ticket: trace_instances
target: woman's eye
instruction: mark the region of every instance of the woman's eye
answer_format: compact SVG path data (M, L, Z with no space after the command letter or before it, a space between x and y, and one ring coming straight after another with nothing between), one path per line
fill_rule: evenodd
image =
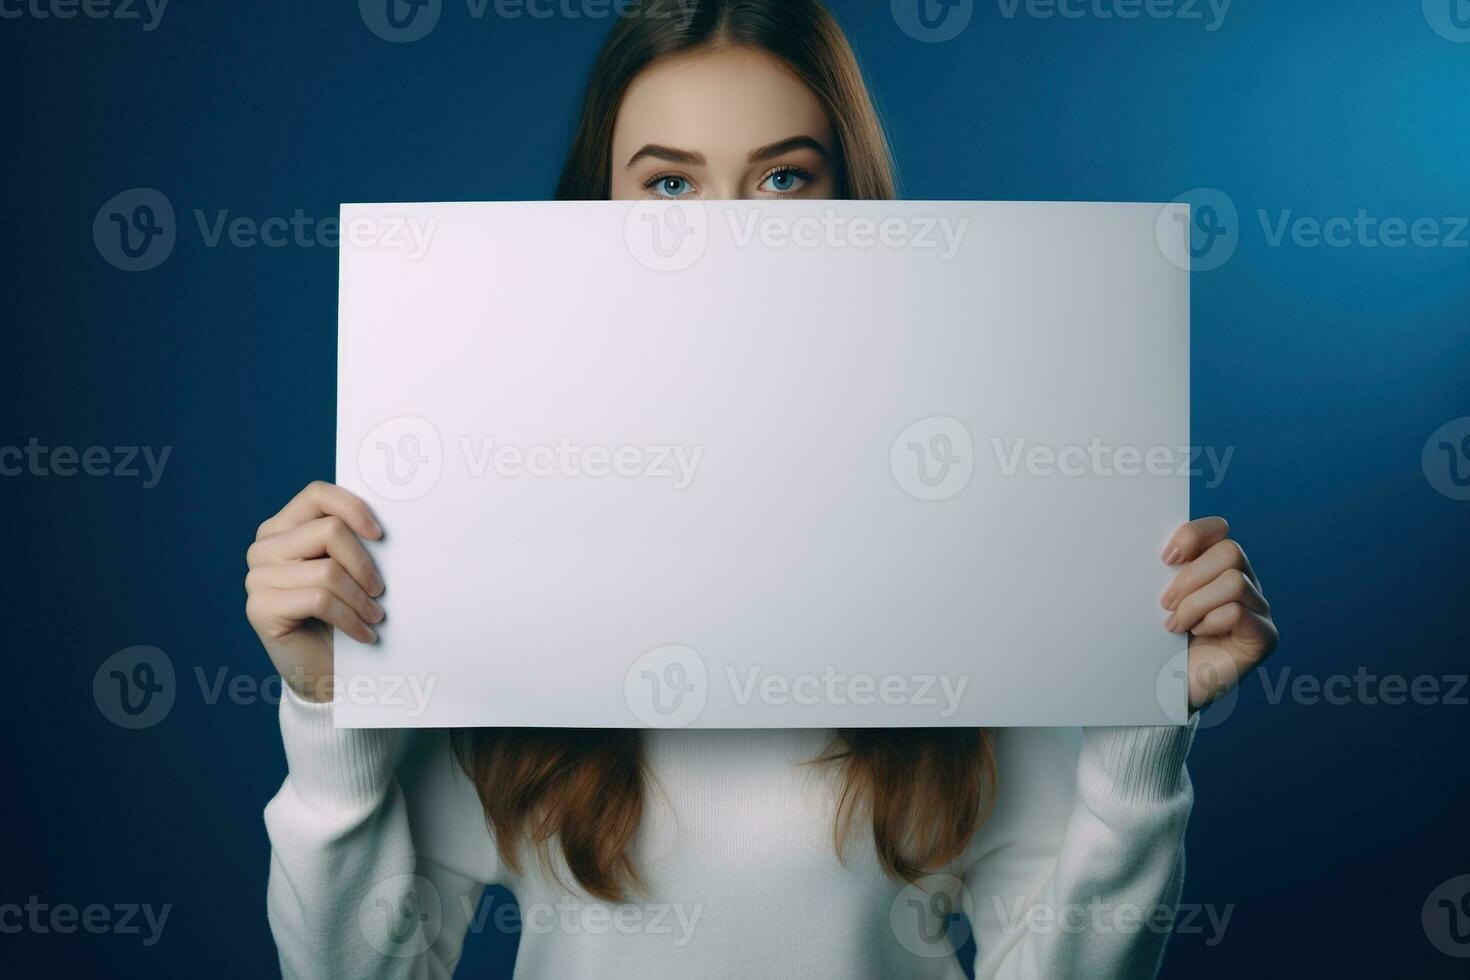
M674 175L666 175L655 178L652 186L658 195L666 197L680 197L687 193L690 188L690 183L686 178Z
M807 184L810 178L794 168L775 170L763 180L759 189L765 191L779 193L789 193L799 189Z

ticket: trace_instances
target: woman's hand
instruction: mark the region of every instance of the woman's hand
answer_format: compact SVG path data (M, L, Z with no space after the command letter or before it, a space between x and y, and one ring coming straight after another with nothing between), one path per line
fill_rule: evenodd
M246 613L281 677L305 700L330 701L330 680L333 668L333 626L362 642L373 642L377 636L369 624L380 623L385 613L375 600L384 590L384 583L360 539L379 540L383 532L366 504L355 495L330 483L313 481L275 515L260 525L254 542L247 551Z
M1169 614L1164 627L1174 633L1189 632L1189 685L1191 710L1200 710L1226 693L1273 652L1280 639L1258 579L1241 547L1228 537L1228 523L1220 517L1209 517L1188 522L1175 531L1163 551L1164 564L1182 566L1160 601Z

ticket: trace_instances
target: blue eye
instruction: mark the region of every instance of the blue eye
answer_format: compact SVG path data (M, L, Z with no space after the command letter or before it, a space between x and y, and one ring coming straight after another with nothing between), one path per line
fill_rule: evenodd
M655 178L651 184L656 193L661 196L673 198L682 196L687 193L690 188L690 183L686 178L676 175L662 175Z
M765 191L777 193L790 193L806 185L811 179L809 175L795 168L788 167L776 170L769 174L762 182L759 189Z

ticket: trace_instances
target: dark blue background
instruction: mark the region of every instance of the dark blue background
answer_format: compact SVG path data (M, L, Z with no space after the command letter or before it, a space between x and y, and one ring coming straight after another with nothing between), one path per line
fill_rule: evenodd
M277 968L263 909L268 850L260 812L285 773L272 705L205 702L194 668L263 681L271 669L243 616L243 554L256 525L309 479L333 475L336 253L332 248L204 246L192 213L330 218L341 201L538 199L550 196L587 68L608 20L471 18L462 0L447 0L437 28L416 44L388 44L367 29L355 3L174 3L151 33L135 21L0 19L0 142L4 147L4 444L173 446L161 484L149 491L127 478L5 477L4 599L10 684L0 729L4 842L0 902L173 904L162 942L148 949L128 935L0 935L0 973L20 966L86 976L267 976ZM1470 214L1470 47L1432 31L1418 0L1237 0L1219 31L1176 19L1006 19L994 0L977 3L972 24L953 41L920 44L898 28L886 0L836 4L892 129L909 198L1167 200L1199 186L1219 188L1239 207L1239 251L1219 270L1194 276L1194 441L1237 451L1219 489L1195 481L1195 514L1227 514L1261 574L1284 637L1272 674L1465 674L1469 504L1435 492L1420 465L1429 433L1470 408L1470 249L1270 246L1257 215L1448 217ZM1199 736L1191 763L1199 797L1190 830L1187 900L1235 908L1223 943L1176 936L1164 976L1466 976L1467 965L1432 948L1419 919L1426 896L1445 879L1469 872L1466 707L1272 703L1251 680L1230 717ZM92 702L92 674L110 653L136 643L166 650L179 672L178 701L165 722L136 733L110 725ZM138 186L161 189L178 213L178 240L168 260L150 272L119 272L93 247L92 217L113 194ZM461 976L507 976L514 937L476 937Z

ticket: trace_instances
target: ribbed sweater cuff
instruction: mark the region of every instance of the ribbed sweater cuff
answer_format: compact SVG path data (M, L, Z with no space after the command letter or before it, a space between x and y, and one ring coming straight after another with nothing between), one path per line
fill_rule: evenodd
M333 727L333 709L330 703L308 702L292 691L289 685L283 685L284 691L280 704L280 722L291 782L306 804L317 806L349 806L374 802L382 797L392 779L392 760L396 729L339 729Z
M1181 790L1185 780L1185 763L1198 722L1196 713L1186 725L1158 727L1109 727L1085 729L1079 763L1079 785L1086 797L1100 802L1126 804L1159 802L1174 796Z

